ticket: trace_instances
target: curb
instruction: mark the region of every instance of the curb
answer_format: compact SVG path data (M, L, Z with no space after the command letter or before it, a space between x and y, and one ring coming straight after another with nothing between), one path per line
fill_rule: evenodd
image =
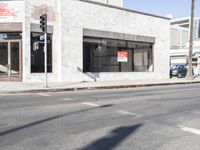
M200 83L200 81L188 81L184 82L176 82L162 83L158 83L142 84L138 84L122 85L118 85L104 86L88 87L83 87L67 88L59 88L51 89L53 88L42 89L38 89L22 90L6 91L0 91L0 94L23 94L34 93L44 93L63 92L76 91L95 90L112 89L120 89L129 88L146 87L160 86L173 85L177 85L192 84L196 84Z

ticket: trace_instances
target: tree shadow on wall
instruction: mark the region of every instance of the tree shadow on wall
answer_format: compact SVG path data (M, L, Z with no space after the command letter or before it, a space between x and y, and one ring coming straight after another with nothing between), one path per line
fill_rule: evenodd
M139 124L131 126L120 127L111 131L109 135L101 138L95 141L83 148L80 148L80 150L111 150L118 146L121 143L127 138L134 132L139 128L143 125L142 124Z

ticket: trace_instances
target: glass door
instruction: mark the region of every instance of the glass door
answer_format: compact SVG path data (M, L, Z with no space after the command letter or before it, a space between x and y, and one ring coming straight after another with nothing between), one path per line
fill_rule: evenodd
M0 81L21 81L21 41L19 40L5 40L7 41L0 42Z
M4 78L7 78L8 76L8 42L0 42L0 80Z

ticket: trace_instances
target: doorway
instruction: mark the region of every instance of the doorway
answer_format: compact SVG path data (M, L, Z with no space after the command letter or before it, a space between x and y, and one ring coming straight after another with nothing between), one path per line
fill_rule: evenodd
M21 40L0 40L0 81L22 81L22 63L21 58L22 54L21 47Z

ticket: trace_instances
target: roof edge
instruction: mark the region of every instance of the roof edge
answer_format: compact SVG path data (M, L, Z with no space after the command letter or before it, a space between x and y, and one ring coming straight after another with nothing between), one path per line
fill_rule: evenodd
M150 13L143 12L134 10L121 7L107 4L102 3L98 2L96 2L88 0L78 0L80 1L88 3L100 5L106 7L108 7L116 9L130 12L135 13L136 13L140 14L154 17L168 20L171 20L171 18L166 17L152 14Z

